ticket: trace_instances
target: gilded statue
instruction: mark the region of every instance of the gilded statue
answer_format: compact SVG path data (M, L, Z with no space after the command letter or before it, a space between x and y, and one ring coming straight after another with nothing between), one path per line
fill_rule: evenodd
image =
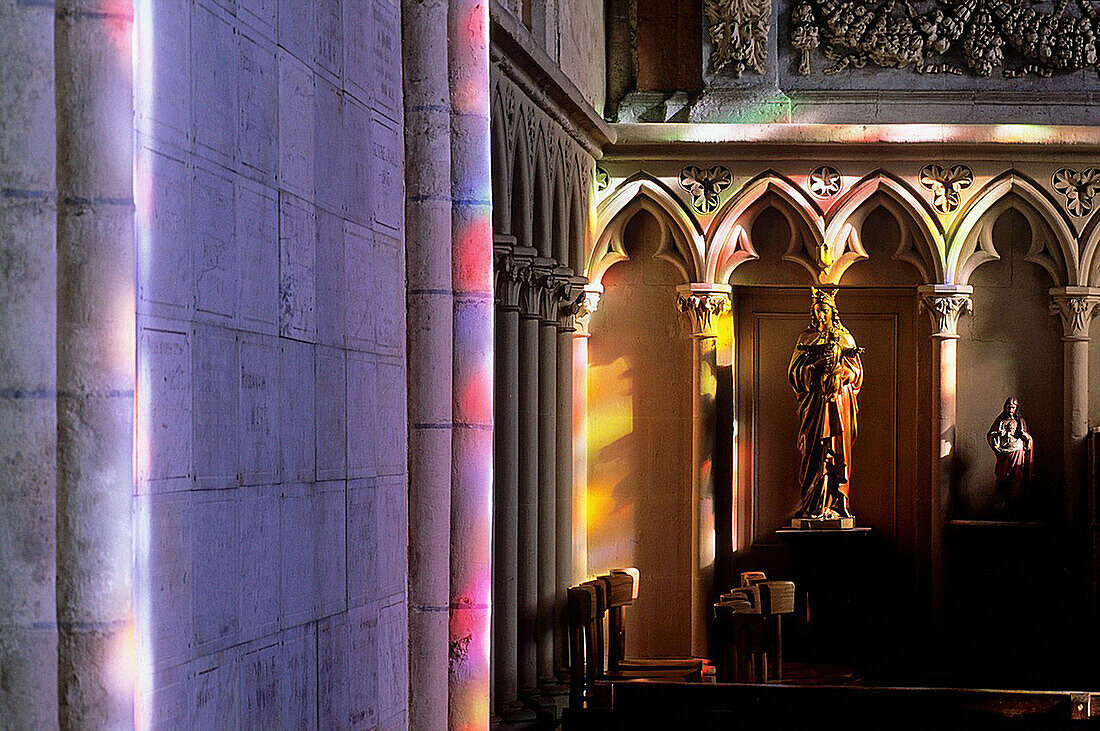
M813 527L813 521L836 521L836 527L851 527L854 523L849 502L849 482L852 448L857 435L858 396L863 381L862 348L858 347L850 332L842 325L835 302L835 290L813 288L812 293L811 323L799 336L789 367L788 379L797 396L800 420L798 447L801 457L799 472L801 499L792 524L796 527Z
M994 472L996 484L997 512L1004 513L1008 511L1010 495L1014 492L1026 491L1030 482L1034 454L1033 439L1029 433L1026 422L1019 413L1017 398L1010 397L1004 403L1001 414L994 420L987 434L987 441L997 457Z

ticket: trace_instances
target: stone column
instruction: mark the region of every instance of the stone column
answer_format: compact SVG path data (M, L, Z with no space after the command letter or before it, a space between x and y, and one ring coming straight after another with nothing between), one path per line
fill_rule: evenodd
M556 527L555 618L554 669L556 678L567 680L568 639L566 628L567 588L574 583L573 530L574 515L573 504L573 367L573 347L575 327L575 317L587 278L572 276L562 283L557 333L556 406L556 506L555 511Z
M409 496L409 694L417 702L410 704L409 728L446 729L448 714L448 659L450 591L450 517L452 426L452 335L453 329L450 116L447 47L446 0L402 1L406 190L408 414Z
M1089 325L1100 304L1100 288L1078 287L1051 288L1051 313L1060 316L1063 327L1064 356L1063 367L1064 384L1063 393L1063 491L1061 506L1070 524L1083 525L1082 512L1086 504L1083 496L1084 486L1086 448L1085 443L1088 431L1089 367Z
M0 151L0 268L0 649L0 725L23 729L49 729L58 727L58 667L56 586L57 374L57 194L54 43L54 9L52 4L6 3L0 8L0 45L3 61L0 65Z
M562 286L572 271L554 265L554 259L543 259L541 266L536 260L536 269L542 281L539 306L538 432L538 608L536 627L538 681L543 684L555 682L554 662L557 586L557 522L556 518L557 496L557 370L558 320Z
M451 181L452 217L453 359L450 565L449 728L454 729L484 728L489 724L492 562L493 432L493 248L491 222L491 154L490 149L488 4L482 0L450 0L448 16L448 53L451 111Z
M933 611L938 625L942 619L944 596L944 531L948 520L955 473L955 440L956 418L958 318L971 310L972 287L964 285L926 285L918 288L922 306L930 315L932 322L933 355L932 360L933 427L935 431L932 454L934 462L932 476L930 550L930 571Z
M587 379L588 357L588 341L590 337L590 317L596 310L604 286L590 283L586 285L574 318L575 330L573 334L573 438L574 442L573 461L573 513L575 517L572 528L573 546L573 574L571 583L576 583L588 577L586 504L587 498L587 421L588 383Z
M133 727L133 675L129 659L133 652L132 563L133 427L135 370L135 254L134 237L131 38L132 3L61 0L55 4L56 127L57 131L57 447L58 451L57 550L58 680L60 726L68 729Z
M519 473L518 496L518 649L517 656L520 693L528 696L536 690L536 617L538 612L539 496L539 308L543 278L535 276L535 265L532 263L532 274L522 282L520 295L519 350Z
M715 442L717 368L716 359L716 329L719 315L730 308L732 288L728 285L712 284L690 284L677 287L677 307L693 341L691 495L692 514L691 613L691 646L693 656L703 657L707 656L707 624L708 608L712 603L715 544L714 488L712 468Z
M494 709L504 722L533 721L535 715L518 704L517 624L518 588L518 506L520 441L519 436L519 303L521 289L530 276L530 264L536 252L533 248L515 246L515 237L498 237L496 249L497 298L494 411L494 579L493 583L494 649L493 653Z

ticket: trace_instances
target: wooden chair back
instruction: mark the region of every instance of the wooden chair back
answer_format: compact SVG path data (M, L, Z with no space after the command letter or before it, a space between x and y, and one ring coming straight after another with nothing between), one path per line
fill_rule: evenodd
M594 625L597 619L597 594L594 587L583 584L579 586L570 587L567 592L567 605L570 664L570 692L579 696L585 688L590 687L596 676L596 635Z

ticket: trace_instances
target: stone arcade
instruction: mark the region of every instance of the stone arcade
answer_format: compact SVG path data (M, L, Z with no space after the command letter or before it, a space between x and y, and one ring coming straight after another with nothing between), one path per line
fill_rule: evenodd
M845 325L866 350L851 498L861 533L827 549L846 554L840 610L861 632L820 643L813 623L788 623L791 662L846 667L864 686L1095 688L1100 560L1095 427L1100 424L1100 344L1089 332L1100 303L1100 126L1096 7L1080 2L835 0L0 0L0 646L0 727L17 729L508 728L552 727L567 700L567 587L615 568L636 567L642 578L625 623L634 656L714 657L712 605L746 570L791 577L807 565L804 538L781 534L799 500L796 410L785 373L812 286L838 287ZM999 513L986 430L1008 396L1018 397L1034 441L1035 476L1010 517Z

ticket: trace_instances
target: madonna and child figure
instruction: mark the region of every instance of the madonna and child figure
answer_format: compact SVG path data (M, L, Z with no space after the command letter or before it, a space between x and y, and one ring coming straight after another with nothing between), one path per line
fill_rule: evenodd
M798 447L801 457L799 472L801 500L792 522L792 527L852 527L854 523L848 496L852 447L857 435L857 399L863 381L862 348L857 346L850 332L842 325L835 303L835 290L813 288L810 326L800 334L789 367L789 381L797 396L800 420Z
M997 511L1004 514L1008 510L1011 493L1028 489L1031 476L1034 455L1033 442L1025 421L1018 413L1018 400L1010 397L1004 403L1002 412L993 422L987 434L987 441L997 457L994 471L996 483Z

